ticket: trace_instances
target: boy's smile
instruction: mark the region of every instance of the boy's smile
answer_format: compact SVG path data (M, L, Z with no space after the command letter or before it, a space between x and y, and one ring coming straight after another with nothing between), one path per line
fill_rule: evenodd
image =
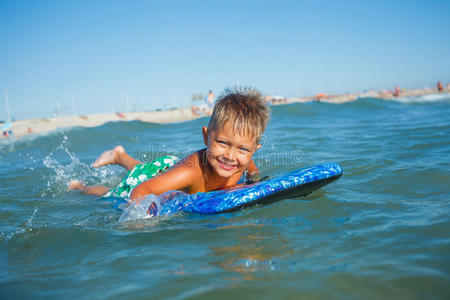
M254 137L247 135L242 135L238 133L234 133L230 122L226 122L220 130L208 132L206 127L203 128L203 134L205 143L207 146L207 161L209 165L218 176L227 178L239 173L239 178L251 162L252 156L257 149L261 146L257 145Z

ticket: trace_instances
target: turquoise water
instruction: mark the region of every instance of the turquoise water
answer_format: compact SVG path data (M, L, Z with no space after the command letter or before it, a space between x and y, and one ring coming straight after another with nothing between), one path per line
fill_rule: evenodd
M340 105L320 103L296 104L273 107L272 119L255 160L264 175L276 176L290 170L327 162L339 162L345 173L339 180L304 198L286 200L233 213L213 215L183 214L149 220L136 219L130 222L119 222L122 211L114 210L110 202L66 190L68 180L76 178L94 184L115 185L126 172L115 165L95 170L88 166L105 149L121 144L134 156L146 161L162 154L185 155L202 147L201 127L207 124L206 118L178 124L161 125L138 122L109 123L95 128L71 128L20 140L0 140L0 298L101 299L425 299L450 299L450 173L450 95L432 95L388 101L367 98Z

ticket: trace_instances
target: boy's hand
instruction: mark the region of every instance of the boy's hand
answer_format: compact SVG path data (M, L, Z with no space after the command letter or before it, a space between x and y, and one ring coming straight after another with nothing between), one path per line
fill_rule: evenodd
M268 176L264 176L264 177L257 179L259 178L248 178L246 182L246 184L251 184L262 181L270 179L270 177Z

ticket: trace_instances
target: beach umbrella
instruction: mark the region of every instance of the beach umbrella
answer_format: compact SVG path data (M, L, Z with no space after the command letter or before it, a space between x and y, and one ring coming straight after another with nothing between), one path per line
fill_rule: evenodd
M12 126L13 125L9 122L7 122L3 124L2 127L2 131L6 131L10 129Z

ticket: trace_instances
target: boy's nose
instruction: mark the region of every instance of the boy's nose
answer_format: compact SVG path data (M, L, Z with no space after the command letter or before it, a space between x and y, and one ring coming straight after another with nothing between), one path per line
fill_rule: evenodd
M233 150L227 150L229 151L225 151L223 155L226 160L233 161Z

